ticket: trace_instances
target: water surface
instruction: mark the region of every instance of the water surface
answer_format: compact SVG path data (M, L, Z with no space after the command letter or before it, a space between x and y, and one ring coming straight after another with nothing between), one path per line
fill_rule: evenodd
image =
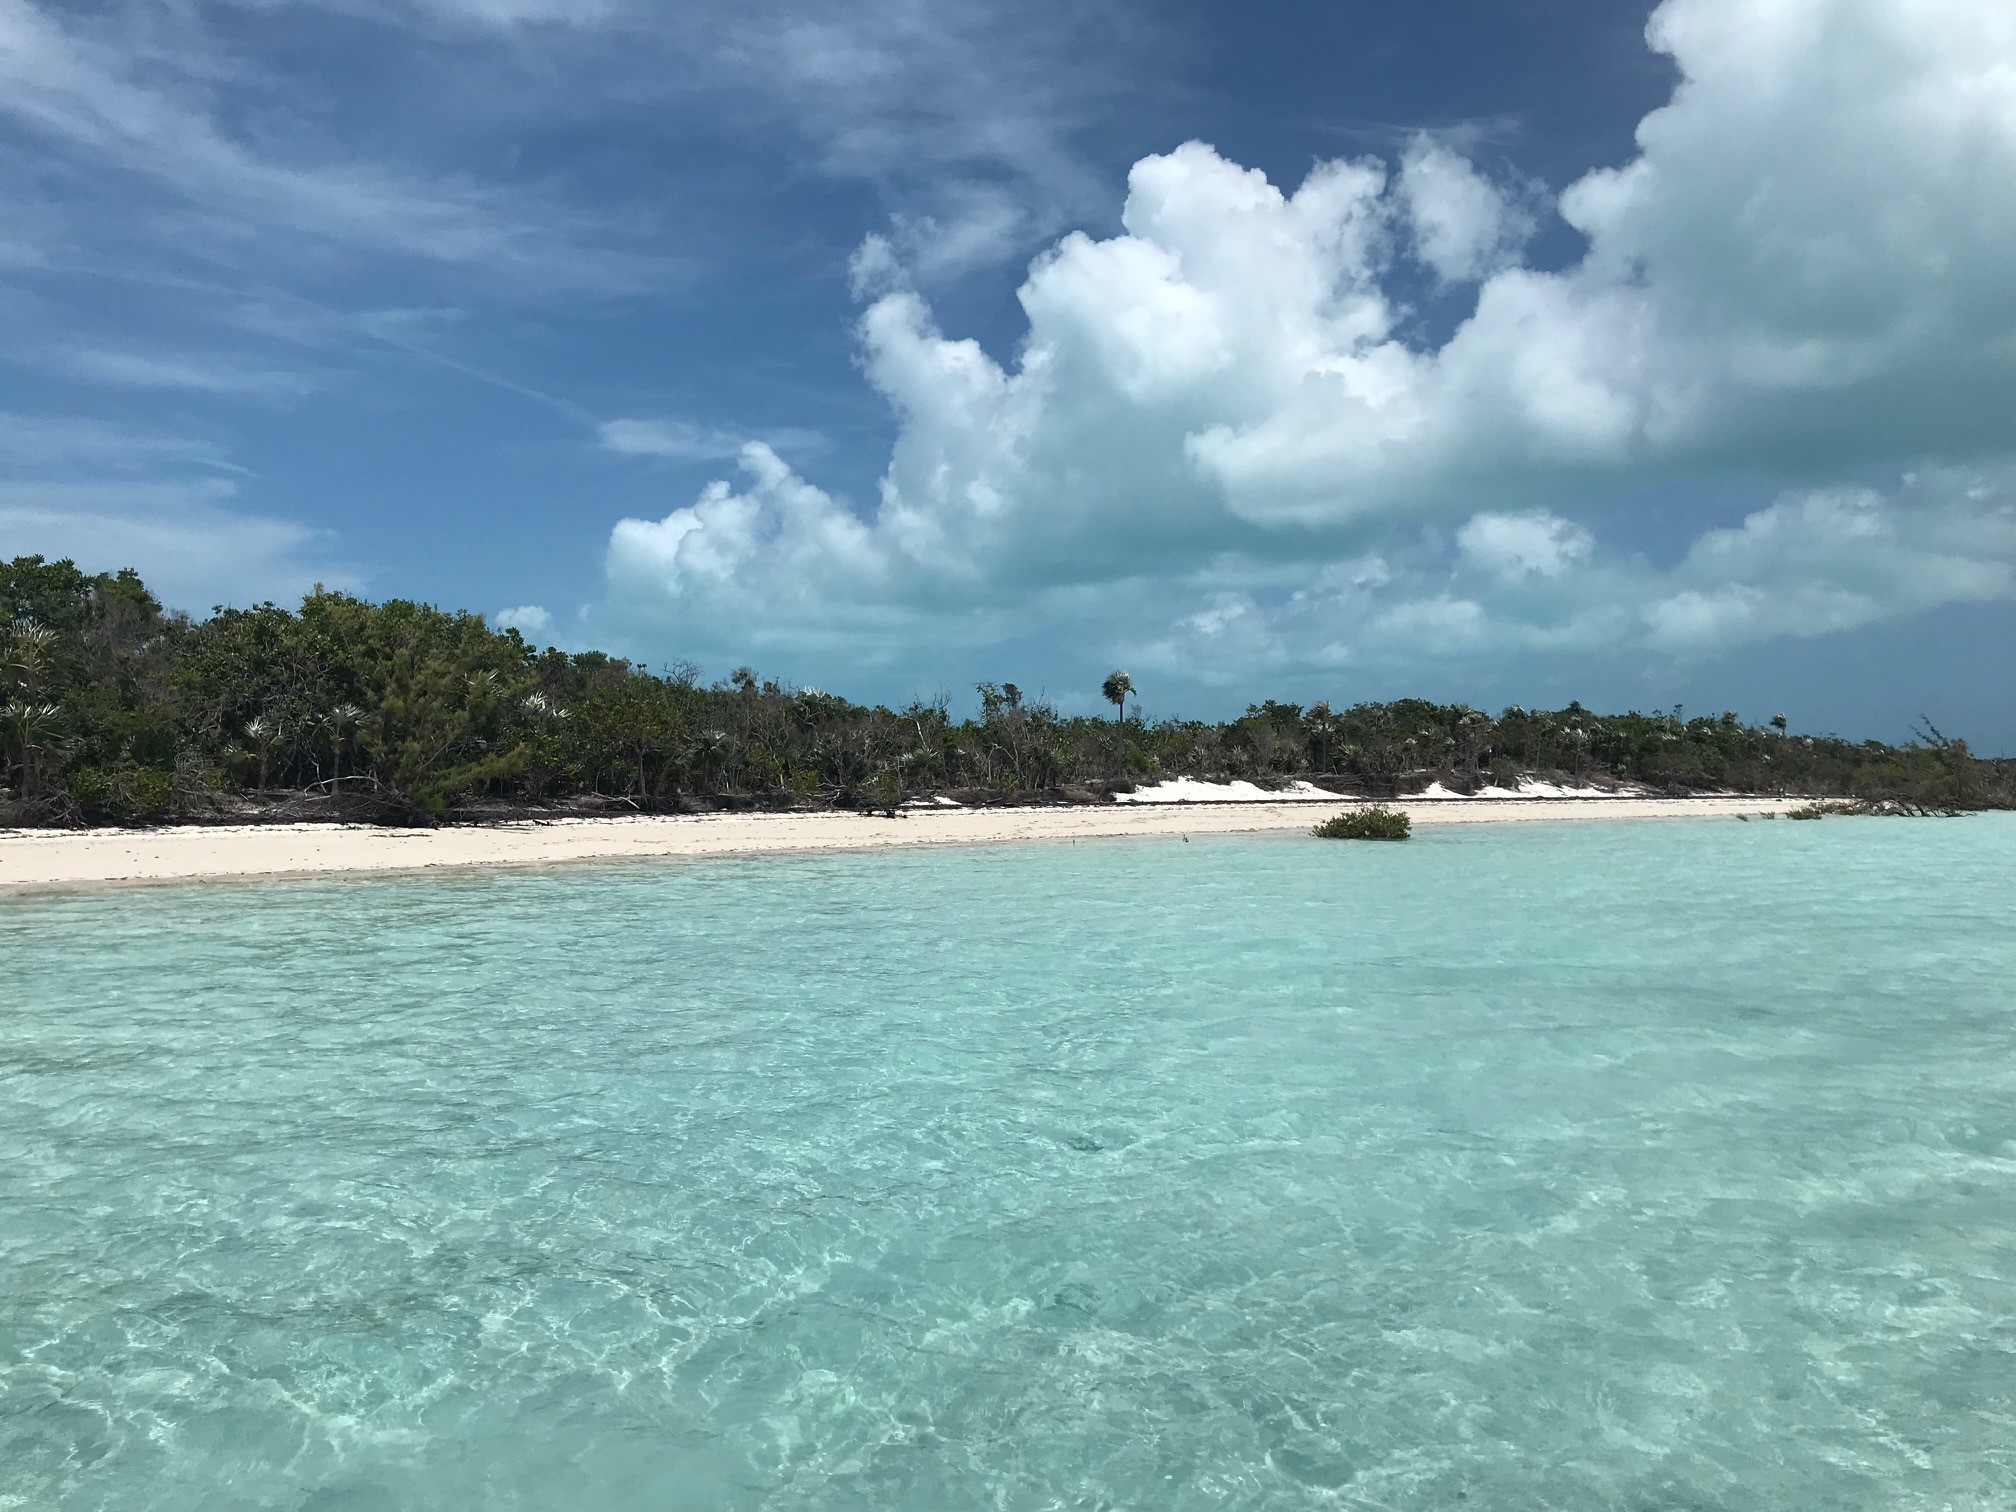
M1600 823L1423 830L1408 846L1337 845L1277 836L563 870L553 874L168 889L0 903L0 1508L1111 1509L1991 1509L2016 1506L2016 822Z

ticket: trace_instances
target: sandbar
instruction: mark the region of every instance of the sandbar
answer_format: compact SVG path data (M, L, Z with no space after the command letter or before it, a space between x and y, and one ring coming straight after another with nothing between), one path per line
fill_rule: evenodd
M85 889L103 886L541 867L562 863L876 850L920 846L1214 835L1304 830L1333 808L1305 801L1108 805L1060 807L910 807L894 817L833 811L584 818L425 828L300 824L0 832L0 891L18 893ZM1483 798L1402 801L1416 825L1701 817L1757 817L1781 814L1803 799L1729 796L1677 798L1633 797L1590 798Z

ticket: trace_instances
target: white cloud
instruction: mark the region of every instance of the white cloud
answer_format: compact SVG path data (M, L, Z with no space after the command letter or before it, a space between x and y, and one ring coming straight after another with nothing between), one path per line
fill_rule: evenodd
M716 77L735 86L723 109L787 124L807 145L813 163L828 176L872 185L891 213L886 245L912 274L928 283L1019 258L1062 228L1097 213L1106 183L1073 138L1088 121L1126 108L1132 86L1110 61L1122 49L1136 67L1154 68L1161 39L1118 6L1060 4L1053 0L926 5L910 0L758 0L748 4L699 7L680 16Z
M88 572L135 568L166 605L202 615L218 604L295 599L318 582L337 587L358 587L362 579L339 557L334 535L326 530L245 510L238 503L239 479L250 475L213 441L84 417L0 413L0 560L22 555L72 559Z
M1868 489L1823 490L1790 496L1748 517L1739 527L1710 531L1697 540L1671 576L1671 591L1650 601L1644 613L1651 643L1678 652L1711 651L1779 635L1811 636L1846 630L1955 603L1988 602L2016 597L2016 492L2007 473L1994 480L1940 475L1911 482L1892 499Z
M1186 590L1202 597L1206 612L1165 609L1162 632L1130 652L1136 664L1165 675L1234 682L1244 665L1314 669L1354 662L1409 666L1452 661L1475 664L1539 654L1662 660L1695 658L1774 638L1828 635L1956 604L2016 602L2016 468L1985 473L1938 471L1888 491L1849 489L1791 492L1730 527L1704 531L1677 562L1661 567L1635 554L1606 551L1581 532L1558 573L1525 566L1556 540L1545 519L1497 517L1487 534L1461 532L1453 554L1424 544L1403 567L1347 578L1307 571L1303 587L1240 599L1236 620L1242 640L1228 641L1216 600L1201 583Z
M867 528L828 495L799 477L766 444L748 443L740 455L750 485L740 492L724 481L711 484L696 503L656 521L625 519L613 528L606 565L612 591L632 614L676 614L711 639L718 631L759 648L842 627L869 633L881 622L907 622L907 617L881 607L889 600L889 565Z
M499 629L515 629L529 639L549 636L554 621L549 611L540 605L528 604L499 610L492 617L492 623Z
M602 448L620 455L704 460L731 459L738 455L744 439L721 429L679 420L619 419L600 424L597 433Z
M0 559L26 553L73 560L86 571L112 571L133 566L166 605L203 615L216 605L295 600L317 583L340 588L358 587L360 578L333 556L333 540L327 532L284 520L243 513L229 507L235 489L223 479L201 482L73 482L0 484Z
M318 0L323 6L423 28L460 45L486 42L532 67L515 70L507 100L533 98L572 117L581 101L553 90L555 57L591 71L595 95L621 109L684 110L743 135L781 130L797 140L794 168L869 187L889 213L887 244L927 283L1023 257L1059 230L1096 212L1107 185L1076 139L1085 126L1138 104L1137 72L1156 77L1165 58L1165 28L1147 25L1134 5L994 0L689 0L675 7L647 0Z
M1397 193L1410 225L1418 257L1446 283L1473 282L1512 263L1536 228L1535 218L1524 202L1533 192L1509 193L1489 180L1458 152L1425 135L1412 142L1403 157Z
M881 234L870 234L862 240L849 260L848 269L850 290L857 299L878 298L884 294L907 288L910 281L902 260L888 237Z
M36 258L60 266L76 252L64 244L85 197L47 198L51 178L102 190L91 232L100 256L114 237L138 239L172 262L194 255L269 271L280 247L304 262L326 261L333 251L398 255L537 287L636 289L664 275L664 264L603 247L611 227L521 192L357 157L322 139L307 115L295 116L239 58L204 31L194 8L111 7L99 14L44 9L26 0L0 0L0 118L36 138L39 148L20 160L0 155L10 192L38 215L42 234L58 246Z
M83 417L32 415L0 411L0 463L19 472L81 465L126 469L172 464L192 464L224 471L242 472L217 445L205 440L138 429Z
M1588 530L1543 510L1514 514L1480 513L1464 524L1456 536L1459 551L1467 562L1499 577L1514 578L1530 575L1557 577L1588 558L1595 542Z
M419 7L454 23L483 27L511 27L559 24L571 26L593 26L619 16L625 8L612 0L417 0Z
M893 627L932 647L976 639L1035 612L1079 615L1079 643L1157 648L1199 676L1229 649L1250 663L1319 665L1410 648L1454 656L1543 648L1681 655L1766 636L1817 633L2008 592L2002 459L2016 452L2016 263L2016 11L1959 0L1665 0L1648 33L1682 73L1673 101L1640 124L1638 157L1570 186L1559 209L1589 239L1585 256L1560 271L1516 262L1533 215L1525 189L1498 189L1445 144L1414 142L1394 174L1373 160L1320 164L1291 195L1198 142L1135 164L1117 237L1066 236L1032 265L1019 293L1029 330L1012 365L943 332L887 245L863 248L862 366L900 425L876 507L865 519L775 462L744 453L753 488L714 487L695 508L618 527L608 549L612 616L783 648L895 642ZM1572 508L1606 493L1750 475L1782 479L1787 495L1665 569L1602 554ZM1411 254L1449 282L1476 281L1473 310L1439 346L1412 338L1393 264ZM1842 490L1842 482L1922 464L1947 483L1976 469L1996 503L1907 488L1887 497ZM1323 573L1371 548L1386 565L1384 583L1334 587Z
M597 426L597 438L603 450L625 457L696 461L740 459L753 438L741 432L681 419L629 419L606 421ZM825 436L814 430L786 427L769 432L759 445L806 455L824 450L827 444Z
M253 366L235 359L206 354L189 355L127 351L87 347L70 347L56 354L56 366L75 377L115 386L217 394L297 396L313 391L317 383L307 375L289 370Z

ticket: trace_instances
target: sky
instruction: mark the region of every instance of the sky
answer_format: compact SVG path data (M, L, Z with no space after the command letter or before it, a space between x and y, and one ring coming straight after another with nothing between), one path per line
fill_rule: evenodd
M0 0L0 550L139 570L174 608L293 600L315 584L478 611L539 643L765 675L893 705L998 679L1087 711L1107 670L1128 669L1150 716L1225 717L1252 701L1392 698L1788 715L1794 729L1898 739L1922 716L1992 752L2016 749L2016 8L1973 0L1450 0L1444 4L1058 0Z

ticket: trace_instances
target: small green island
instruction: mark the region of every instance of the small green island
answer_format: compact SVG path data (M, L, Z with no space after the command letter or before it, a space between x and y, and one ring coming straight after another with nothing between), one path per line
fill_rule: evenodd
M766 678L746 666L710 683L690 662L655 671L599 652L541 648L475 614L317 590L292 609L266 603L195 618L166 610L135 571L88 574L69 561L27 556L0 563L0 825L30 827L319 821L419 825L611 814L827 809L895 812L907 804L1058 805L1109 803L1173 781L1238 784L1244 793L1387 802L1409 797L1502 796L1534 783L1555 794L1790 795L1814 800L1813 812L1953 813L2016 804L2016 761L1982 758L1928 725L1904 745L1793 732L1782 714L1761 725L1721 714L1506 708L1495 715L1459 703L1261 700L1225 721L1145 717L1126 672L1104 680L1111 717L1067 712L1007 681L979 683L974 713L956 719L945 696L892 709ZM1329 838L1405 838L1405 814L1360 806L1320 830Z

